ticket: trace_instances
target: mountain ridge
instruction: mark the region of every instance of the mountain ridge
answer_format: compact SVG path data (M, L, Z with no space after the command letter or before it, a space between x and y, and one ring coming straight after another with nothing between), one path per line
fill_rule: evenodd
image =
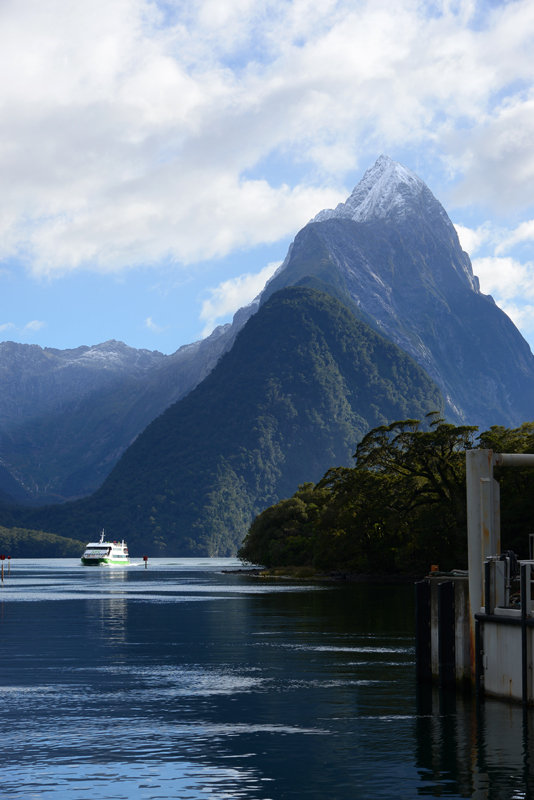
M63 408L64 464L53 464L54 417L37 420L35 436L42 435L46 447L32 451L46 470L63 471L62 485L73 496L78 487L100 479L100 489L83 500L27 512L12 510L13 520L32 529L46 529L68 535L75 524L92 535L104 525L140 544L147 535L156 554L178 546L183 554L227 554L234 551L252 515L285 494L291 496L299 482L317 479L319 469L332 467L347 459L369 427L392 421L387 403L400 379L396 417L417 416L442 406L447 420L488 428L498 423L513 428L534 417L534 355L509 318L480 290L469 259L446 212L419 177L384 156L366 174L345 204L319 214L297 234L283 263L254 302L236 313L232 324L217 329L207 341L186 345L149 372L150 380L120 378L118 387L101 398L87 394L73 411ZM342 345L344 333L337 331L334 357L324 335L336 317L360 345ZM405 402L416 395L399 375L416 368L416 386L426 386L426 400L421 396L412 411ZM347 389L356 364L364 365L359 382L366 385L365 412L358 406L363 394ZM380 341L380 381L366 359L376 335ZM2 451L16 460L23 436L2 437ZM386 373L390 350L398 364L409 365ZM274 307L281 316L278 324L265 324ZM85 451L75 459L75 449L83 431ZM375 399L369 396L377 382L381 388ZM292 349L283 338L284 330L296 346ZM315 376L306 396L307 374ZM337 418L337 402L346 410ZM292 395L300 398L297 410ZM353 365L346 363L348 349Z
M97 345L62 350L12 342L0 342L0 380L4 389L0 396L0 462L13 480L0 483L15 501L24 497L30 503L62 502L92 493L97 489L125 450L151 421L203 380L224 352L228 350L252 309L245 308L236 317L236 322L218 327L205 339L183 346L169 356L156 351L138 350L114 339Z
M462 249L455 229L442 206L418 177L387 157L382 157L364 176L347 201L334 209L321 212L297 234L281 267L265 288L262 301L284 286L319 283L350 300L366 321L413 357L440 386L446 401L446 415L453 421L488 427L494 424L519 425L534 414L534 358L528 345L511 321L496 305L491 297L481 293L468 256ZM385 202L377 202L385 183L387 187ZM515 385L517 390L512 397L511 387Z
M350 464L357 441L373 426L406 416L425 415L443 404L438 389L412 359L362 321L356 319L347 307L326 293L306 288L290 287L272 296L249 320L238 335L233 348L224 355L209 375L191 392L152 421L121 458L99 490L89 498L59 506L15 512L16 523L24 527L89 537L103 526L116 538L127 538L132 552L140 548L152 555L230 555L235 553L255 513L291 492L304 480L318 480L333 463Z

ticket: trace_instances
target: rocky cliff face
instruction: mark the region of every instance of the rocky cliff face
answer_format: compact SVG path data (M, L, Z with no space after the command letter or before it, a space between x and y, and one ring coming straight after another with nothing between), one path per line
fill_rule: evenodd
M462 251L454 228L443 208L423 182L407 169L382 156L367 173L346 202L335 209L321 212L297 235L284 264L265 290L263 300L283 286L299 284L322 285L338 295L349 297L364 319L412 356L439 385L445 398L447 416L452 420L488 427L494 424L517 425L534 417L534 359L528 345L508 317L496 306L491 297L482 294L466 253Z
M348 304L354 314L414 358L439 387L444 397L446 416L452 421L479 425L483 430L497 423L512 427L534 418L534 356L512 322L480 289L467 254L462 251L454 228L443 207L416 175L387 157L380 157L347 199L335 209L323 210L297 235L284 262L259 299L262 305L279 289L298 285L319 288ZM258 303L237 312L233 324L221 327L205 340L183 347L171 356L129 348L118 341L63 351L7 342L0 344L0 465L3 469L0 491L40 502L56 502L89 494L100 485L124 452L150 422L204 380L224 353L230 350L238 332L257 309Z

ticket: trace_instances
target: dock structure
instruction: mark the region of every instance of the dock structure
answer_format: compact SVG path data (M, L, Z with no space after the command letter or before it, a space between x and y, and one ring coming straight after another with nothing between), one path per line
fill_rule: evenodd
M513 552L501 553L500 520L500 486L493 476L494 466L534 466L534 454L497 454L491 450L479 449L466 452L467 531L468 539L468 570L444 574L436 571L416 584L416 660L418 681L434 681L442 686L463 684L473 687L481 694L534 705L534 581L533 536L530 543L530 560L518 561Z

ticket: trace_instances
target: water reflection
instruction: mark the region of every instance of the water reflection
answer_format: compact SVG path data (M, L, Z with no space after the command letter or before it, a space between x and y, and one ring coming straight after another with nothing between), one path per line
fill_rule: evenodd
M85 800L92 798L107 800L124 800L128 798L179 798L183 800L197 800L201 798L250 798L258 796L261 779L252 769L227 767L203 768L193 761L178 760L163 767L150 762L146 763L116 762L111 771L105 768L105 763L79 761L65 764L59 772L56 765L41 764L11 771L2 782L4 797L23 800L48 796ZM23 784L28 794L20 795L18 789Z
M485 698L480 704L472 697L427 686L418 688L417 701L418 714L416 722L417 762L423 780L418 794L429 797L444 795L457 795L478 800L517 800L534 796L534 783L532 773L532 760L534 745L533 709L526 710L519 705Z
M86 607L83 617L85 624L89 626L94 625L98 626L102 639L107 641L110 645L117 645L126 642L126 636L128 607L126 599L114 598L106 598L94 599L85 601Z
M5 614L0 621L3 752L3 790L11 798L61 796L62 800L138 797L148 800L242 798L246 800L368 800L442 796L497 800L527 797L531 787L531 712L488 700L482 705L432 689L416 689L414 678L413 595L412 586L299 586L268 584L208 567L164 563L156 567L109 572L80 570L76 565L35 565L19 574L4 596Z

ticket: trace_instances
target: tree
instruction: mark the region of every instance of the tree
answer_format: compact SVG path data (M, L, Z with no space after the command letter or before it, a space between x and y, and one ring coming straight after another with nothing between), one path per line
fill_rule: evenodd
M384 573L399 570L398 560L407 531L397 506L399 480L397 476L356 468L336 468L328 471L317 486L329 492L329 502L323 509L318 525L314 558L314 565L320 568L335 568L354 573Z
M312 482L300 486L298 490L291 498L283 500L265 510L255 518L237 555L245 561L266 566L299 566L313 563L313 540L316 534L318 520L323 506L329 498L327 492L318 488Z
M445 422L436 412L426 416L428 428L424 429L419 420L405 420L378 427L368 433L359 444L355 456L358 467L398 476L398 509L403 518L410 521L412 529L411 549L422 558L439 559L443 567L464 566L466 558L465 451L474 447L476 426L456 426Z
M434 413L426 417L426 427L418 420L408 419L374 428L361 440L355 455L355 468L339 467L330 469L318 484L304 484L293 496L264 511L253 523L240 551L242 558L269 566L309 564L324 570L377 573L406 571L417 572L437 562L443 568L466 566L465 450L472 447L476 431L475 426L453 426Z

